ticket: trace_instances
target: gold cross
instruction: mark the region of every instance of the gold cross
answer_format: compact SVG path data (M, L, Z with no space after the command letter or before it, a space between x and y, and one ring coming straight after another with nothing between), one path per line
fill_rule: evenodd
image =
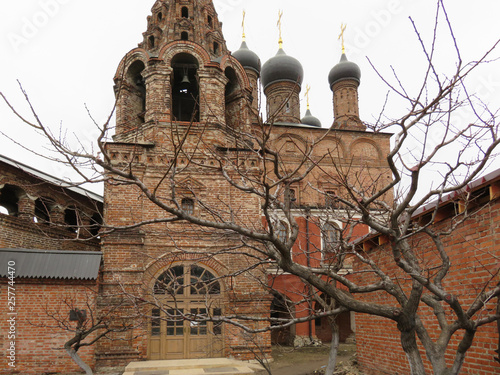
M342 44L342 52L344 55L345 51L345 48L344 35L347 25L341 24L341 34L340 34L338 39L341 40Z
M278 13L279 17L278 20L277 25L279 29L279 45L281 49L283 44L282 35L282 22L281 20L283 15L283 11L281 10L280 9Z
M246 38L245 31L245 18L246 14L245 10L243 10L243 14L242 27L243 32L242 33L243 40L244 42Z
M305 96L307 99L307 107L308 111L310 109L310 105L309 94L311 88L310 85L307 85L306 88Z

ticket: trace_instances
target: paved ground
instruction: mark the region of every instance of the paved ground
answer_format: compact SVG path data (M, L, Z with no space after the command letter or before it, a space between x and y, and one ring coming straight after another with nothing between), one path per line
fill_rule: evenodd
M322 374L321 370L328 362L329 346L325 345L318 347L311 347L296 349L289 347L273 347L273 356L274 360L270 365L272 375L318 375ZM351 365L351 360L355 354L355 345L341 344L339 349L338 366L338 375L363 375ZM102 369L95 373L97 375L122 375L124 371L124 368L110 368ZM268 372L263 371L255 375L268 375Z
M320 370L326 366L328 362L329 346L324 345L319 347L312 347L297 349L286 347L273 347L273 355L274 361L270 365L272 375L306 375L321 374ZM362 375L349 365L355 352L355 345L341 344L339 349L338 368L343 370L338 373L345 375L351 374ZM257 375L268 375L268 372L262 372Z

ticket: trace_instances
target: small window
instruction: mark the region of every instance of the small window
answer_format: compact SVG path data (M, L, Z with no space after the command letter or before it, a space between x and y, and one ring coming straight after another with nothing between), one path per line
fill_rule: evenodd
M181 208L185 213L189 215L193 215L194 213L194 200L189 198L183 198L181 202Z
M68 227L67 229L72 232L77 232L79 223L79 217L77 209L74 207L70 207L65 210L64 215L64 220Z
M154 36L150 36L149 39L149 44L151 48L154 48L155 46L155 40Z
M334 208L338 206L338 203L336 199L336 195L335 191L326 191L325 194L325 204L326 208Z
M333 252L337 246L338 241L339 237L338 236L338 232L339 230L337 226L331 223L328 222L324 224L323 229L323 251L326 253Z
M163 18L163 15L161 11L158 15L158 21L160 21L161 22Z
M211 29L213 26L213 20L211 16L209 15L208 14L207 21L208 25Z
M189 11L187 7L182 7L181 14L182 18L189 18Z
M189 40L189 36L188 32L182 32L181 35L181 40L185 40L185 41Z
M51 206L53 205L53 201L49 199L41 198L40 198L35 201L35 216L34 220L38 223L42 222L48 223L50 222L50 218Z
M219 44L216 42L213 43L213 48L214 54L218 55L219 53Z
M286 113L290 113L290 104L287 100L285 108Z
M290 189L289 195L290 201L290 207L292 208L296 208L297 206L297 201L296 190L294 189Z
M278 226L277 227L277 231L276 231L278 239L282 242L285 242L287 238L287 227L283 222L279 222Z

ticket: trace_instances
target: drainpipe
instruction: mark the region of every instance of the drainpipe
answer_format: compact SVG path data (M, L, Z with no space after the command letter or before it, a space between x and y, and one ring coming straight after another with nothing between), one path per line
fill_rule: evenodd
M310 237L309 228L310 210L308 207L306 210L306 252L307 266L309 269L311 265L310 254ZM312 311L312 289L311 285L308 285L308 300L309 310ZM313 342L312 327L312 320L309 320L309 337L311 341L311 343Z

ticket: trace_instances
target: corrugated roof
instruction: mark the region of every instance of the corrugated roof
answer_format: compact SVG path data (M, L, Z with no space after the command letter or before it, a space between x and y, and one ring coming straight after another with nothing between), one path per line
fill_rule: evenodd
M39 170L17 161L3 155L0 155L0 161L22 170L27 173L39 178L50 183L60 186L79 194L90 198L99 202L103 202L103 197L100 195L95 193L76 185L53 176Z
M16 278L39 278L62 279L96 280L97 278L102 257L102 252L76 251L39 250L25 249L0 249L0 277L8 277L8 265L10 261L15 261L15 274Z

